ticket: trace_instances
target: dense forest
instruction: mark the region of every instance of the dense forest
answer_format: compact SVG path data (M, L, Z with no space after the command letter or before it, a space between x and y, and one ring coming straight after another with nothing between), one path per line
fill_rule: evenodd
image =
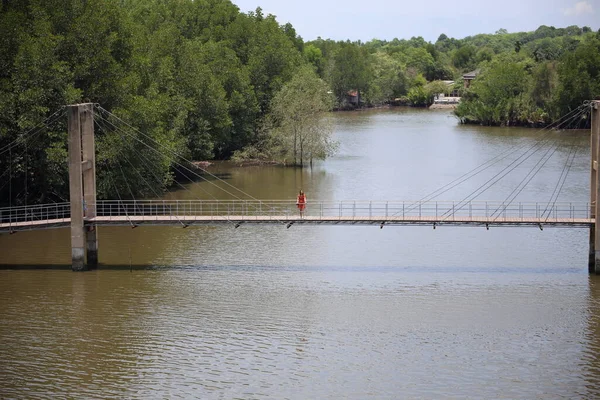
M419 38L357 42L324 40L305 42L290 24L280 25L275 17L260 10L244 14L228 0L2 0L0 4L0 129L0 206L65 200L68 196L68 177L66 161L66 118L50 118L66 104L93 102L126 121L133 129L125 136L110 129L109 116L97 131L99 197L114 198L116 192L152 196L139 181L140 169L149 169L159 192L172 185L177 174L170 158L162 157L135 144L136 134L151 138L163 148L192 160L202 160L252 157L282 161L295 165L326 157L335 150L326 121L320 117L330 109L398 103L419 106L429 105L436 94L458 89L464 98L455 113L463 120L489 124L533 124L550 121L600 94L600 34L587 27L558 28L542 26L534 32L482 34L457 40L442 34L434 44ZM462 74L474 70L479 74L469 89L463 89ZM454 87L441 81L455 81Z

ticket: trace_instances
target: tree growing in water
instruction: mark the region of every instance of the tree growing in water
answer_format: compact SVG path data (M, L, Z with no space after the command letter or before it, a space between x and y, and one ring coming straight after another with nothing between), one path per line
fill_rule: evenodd
M332 127L326 115L332 108L333 100L326 83L317 76L311 67L302 67L286 85L275 96L272 102L271 113L269 117L272 127L270 135L280 156L284 159L292 159L294 165L303 165L306 159L312 164L313 159L323 159L334 152L336 145L331 139Z
M271 111L265 120L262 139L257 145L247 148L242 152L237 152L234 159L241 160L250 158L269 159L291 164L302 167L307 160L311 165L314 159L324 159L335 152L338 144L331 139L332 125L327 115L333 105L333 98L326 83L318 77L311 66L305 66L300 68L290 81L275 95L271 104Z

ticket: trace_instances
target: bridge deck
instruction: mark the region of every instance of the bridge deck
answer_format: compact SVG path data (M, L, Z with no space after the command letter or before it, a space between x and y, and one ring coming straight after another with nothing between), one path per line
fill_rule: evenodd
M116 216L91 218L85 221L86 225L109 226L126 226L163 225L180 226L203 225L236 224L303 224L350 225L373 225L378 224L404 226L412 225L463 226L523 226L576 227L588 227L594 224L595 220L588 218L504 218L468 217L453 217L445 219L430 216L414 217L404 217L400 216L392 217L354 217L350 216L334 217L306 216L302 218L298 216L233 216L193 216ZM0 224L0 232L70 227L70 218L62 218L33 221L25 221Z
M400 225L509 226L530 226L589 227L596 221L590 217L590 205L586 203L509 203L485 201L459 202L435 201L425 202L373 201L312 201L302 219L293 201L250 201L226 200L210 201L176 200L153 200L143 201L120 201L100 201L92 205L98 216L84 220L87 225L95 224L99 226L164 225L176 226L230 224L295 224L366 225L373 224ZM0 209L0 232L66 227L70 225L70 203L60 203Z

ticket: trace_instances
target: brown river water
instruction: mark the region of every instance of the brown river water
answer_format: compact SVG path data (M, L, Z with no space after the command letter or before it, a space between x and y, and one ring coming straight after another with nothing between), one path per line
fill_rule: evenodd
M59 229L0 236L0 319L0 398L24 399L89 398L313 399L490 398L596 398L600 396L600 280L587 274L588 229L438 227L321 226L273 225L178 228L174 227L99 228L100 270L77 274L69 271L69 231ZM310 200L416 200L511 147L539 142L539 130L461 126L448 111L397 109L334 114L335 135L340 144L338 155L303 170L273 166L243 167L221 164L211 167L211 172L254 197L273 200L292 199L302 187ZM551 141L541 146L546 150L554 140L559 145L553 157L523 191L516 201L548 201L573 145L578 152L559 200L585 203L589 197L589 132L550 132ZM478 199L503 201L539 159L534 156ZM168 198L231 198L216 181L191 184ZM461 200L491 177L481 175L439 197L443 200Z

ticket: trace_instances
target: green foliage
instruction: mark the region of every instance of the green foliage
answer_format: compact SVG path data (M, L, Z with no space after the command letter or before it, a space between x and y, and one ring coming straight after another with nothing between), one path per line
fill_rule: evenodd
M246 156L264 157L302 166L306 160L311 162L315 159L324 159L335 151L336 145L331 138L332 127L327 116L333 104L328 85L318 77L309 65L301 68L287 84L275 95L272 103L271 112L266 121L265 137L261 147L246 153ZM241 158L242 154L238 152L237 157Z
M350 43L341 43L330 59L327 66L325 76L339 104L343 104L348 91L355 90L362 92L367 91L371 75L371 66L369 62L369 55L365 49L356 44Z
M309 63L313 65L316 71L320 75L322 75L324 70L324 58L321 49L312 44L309 44L304 47L304 52L303 50L304 57Z
M537 37L536 42L529 46L533 59L525 55L504 53L495 57L491 63L483 69L457 109L456 114L464 121L474 121L486 124L535 124L548 123L559 118L581 105L585 101L600 96L600 40L591 35L575 39L572 35L578 35L581 31L572 27L560 31L571 36L560 36L557 29L550 27L541 27L534 33L523 37ZM565 48L565 39L568 46L576 46L571 52ZM557 61L552 61L561 54Z
M558 87L555 93L556 106L558 113L562 115L579 106L584 101L598 98L600 95L600 39L593 37L588 37L574 52L566 53L561 59L558 68Z
M520 119L519 114L522 97L528 86L528 76L522 64L512 61L498 60L490 65L473 83L471 90L457 108L456 113L460 118L467 120L476 120L488 125L499 123L503 124Z
M228 158L246 148L247 154L291 160L296 163L326 156L334 149L328 135L327 118L319 118L330 106L330 91L340 107L346 103L349 92L358 91L362 104L377 105L400 100L418 106L429 105L437 93L447 90L439 80L454 80L460 85L462 73L475 70L480 72L456 111L461 118L489 124L535 123L557 118L588 100L600 95L600 35L589 28L540 26L536 31L509 33L505 30L458 39L442 34L434 44L419 38L385 40L374 39L366 43L320 39L305 44L291 24L280 25L273 15L265 15L260 8L244 15L230 0L97 0L75 1L53 0L1 1L0 25L0 148L12 143L64 105L80 102L96 102L131 123L127 136L116 136L108 125L97 128L99 189L101 196L112 198L119 194L155 196L139 176L146 172L159 192L172 184L176 171L167 157L138 144L153 139L165 148L195 159ZM66 166L66 123L62 120L43 130L34 142L14 146L15 154L0 158L0 171L10 170L13 178L10 186L0 182L0 204L61 200L68 197ZM301 141L290 147L290 136Z
M466 71L474 68L475 64L476 48L471 45L465 45L454 52L452 59L453 65L460 70Z
M371 104L381 104L389 102L396 98L406 94L408 90L409 84L408 80L404 71L404 66L398 60L384 52L377 52L371 56L372 72L372 80L366 95L367 101Z
M430 101L430 95L424 86L415 86L408 92L407 96L410 102L413 106L420 107L428 106L431 102Z
M25 1L3 2L0 11L0 124L0 148L12 142L64 105L85 101L96 102L129 122L136 129L126 128L134 138L141 132L164 146L194 159L227 158L235 151L260 141L260 120L269 112L272 99L305 61L302 56L304 44L291 25L280 26L273 16L263 16L261 9L244 15L228 0L179 1L147 0ZM128 135L115 137L114 128L106 125L97 128L99 195L115 199L118 191L123 196L156 196L139 175L144 173L159 193L171 184L175 171L168 158L146 148ZM65 121L60 120L25 149L21 146L14 149L25 156L0 158L0 169L14 171L11 186L0 182L0 203L4 203L12 192L11 204L35 201L46 198L50 201L67 198Z

